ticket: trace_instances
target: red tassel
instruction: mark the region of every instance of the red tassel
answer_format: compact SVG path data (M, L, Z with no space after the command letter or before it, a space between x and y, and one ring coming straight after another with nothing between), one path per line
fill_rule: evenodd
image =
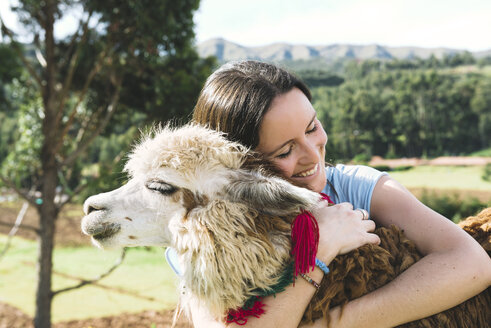
M294 272L294 278L300 273L305 273L309 272L310 268L314 269L315 265L315 261L319 239L319 233L317 221L313 215L308 211L304 211L296 217L292 223L291 236L293 245L292 250L295 265ZM261 297L257 297L257 299L252 307L248 309L240 308L236 310L229 310L226 320L227 323L234 322L239 325L245 325L248 321L247 316L253 316L258 318L261 314L265 313L264 304ZM321 192L321 196L331 204L333 204L332 200L325 194Z
M242 308L235 310L230 310L226 319L227 323L234 322L239 325L244 325L248 322L247 316L253 316L259 318L259 316L266 312L263 308L265 304L261 302L263 301L261 297L257 297L257 299L254 304L251 308L246 310Z
M307 273L315 268L315 262L319 239L319 235L318 224L314 216L309 211L304 211L298 215L292 223L291 233L292 243L292 254L294 258L295 267L294 268L294 276L296 276L300 273ZM321 192L321 196L330 203L333 203L329 196Z
M317 221L311 213L307 211L302 211L295 219L292 224L291 234L292 242L292 254L294 258L294 276L296 276L300 273L306 273L315 267L315 261L319 238L319 234Z

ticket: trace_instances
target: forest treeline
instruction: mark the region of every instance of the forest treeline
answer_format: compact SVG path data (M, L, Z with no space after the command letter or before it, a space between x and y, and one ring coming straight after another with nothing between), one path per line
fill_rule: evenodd
M405 61L397 60L389 62L379 61L347 62L344 66L344 71L340 74L332 74L327 71L298 70L298 74L312 87L314 107L329 136L328 155L334 160L346 160L358 156L370 157L376 155L388 158L403 157L433 157L445 155L463 155L489 148L491 143L491 61L488 57L477 61L468 52L450 58L446 57L440 60L432 57L426 60Z

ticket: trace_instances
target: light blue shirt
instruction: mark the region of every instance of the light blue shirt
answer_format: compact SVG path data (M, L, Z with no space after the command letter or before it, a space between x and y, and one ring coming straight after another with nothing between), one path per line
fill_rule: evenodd
M328 195L334 203L350 202L356 210L358 208L367 210L369 213L373 191L376 184L381 177L388 174L385 172L381 172L371 167L359 165L349 165L337 164L339 165L326 167L326 176L327 180L332 186L332 187L327 183L322 192Z
M331 184L327 183L322 192L328 195L334 203L350 202L355 209L360 208L370 211L371 200L374 188L379 179L388 173L378 171L368 166L354 165L349 165L337 164L339 165L326 167L326 178ZM168 247L165 253L166 259L170 266L177 275L181 275L179 264L176 251L172 248Z

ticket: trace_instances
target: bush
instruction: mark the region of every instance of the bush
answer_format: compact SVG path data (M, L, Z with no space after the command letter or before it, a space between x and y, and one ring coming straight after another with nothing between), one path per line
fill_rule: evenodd
M491 163L489 163L484 166L482 178L485 181L490 181L491 183Z
M407 166L400 166L393 168L392 167L392 171L407 171L414 168L414 167L410 165L405 165Z
M375 165L371 167L373 167L373 168L378 170L380 171L387 172L392 170L389 166L385 165Z
M366 164L371 160L371 156L365 153L361 153L352 158L352 162L355 164Z
M439 195L434 192L431 192L424 190L420 198L422 203L456 223L469 216L474 215L481 211L483 209L489 206L489 204L487 204L474 197L461 198L457 193Z

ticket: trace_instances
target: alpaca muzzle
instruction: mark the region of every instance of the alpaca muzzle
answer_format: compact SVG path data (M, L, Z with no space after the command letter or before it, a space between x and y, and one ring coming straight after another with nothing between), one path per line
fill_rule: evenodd
M82 222L82 232L87 235L91 236L94 239L98 241L102 241L111 237L117 233L121 230L121 225L117 223L106 222L102 222L99 220L92 220L91 216L85 216Z

